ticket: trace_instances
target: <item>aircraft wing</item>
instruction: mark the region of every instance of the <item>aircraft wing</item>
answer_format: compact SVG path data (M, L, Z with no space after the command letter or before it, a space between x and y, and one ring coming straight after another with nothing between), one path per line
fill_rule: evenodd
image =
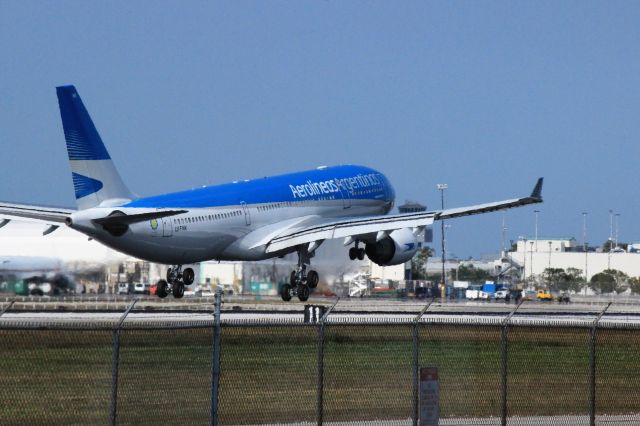
M539 178L530 196L459 208L393 215L357 217L338 220L321 221L301 227L288 228L265 243L267 253L275 252L303 244L322 241L326 239L347 238L375 240L383 233L387 233L404 228L413 228L418 231L423 227L430 225L435 221L507 209L542 202L541 189L542 191L543 178Z

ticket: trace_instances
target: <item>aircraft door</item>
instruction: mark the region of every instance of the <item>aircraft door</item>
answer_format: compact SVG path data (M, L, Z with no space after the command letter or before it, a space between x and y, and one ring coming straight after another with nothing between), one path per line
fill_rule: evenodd
M350 193L348 189L340 185L338 187L340 191L342 200L343 200L343 209L346 209L351 208L351 200Z
M163 227L163 237L171 237L173 232L172 223L172 219L170 218L164 218L162 219Z
M240 204L243 210L244 215L245 219L245 223L247 226L251 225L251 220L250 213L249 209L244 201L241 201Z

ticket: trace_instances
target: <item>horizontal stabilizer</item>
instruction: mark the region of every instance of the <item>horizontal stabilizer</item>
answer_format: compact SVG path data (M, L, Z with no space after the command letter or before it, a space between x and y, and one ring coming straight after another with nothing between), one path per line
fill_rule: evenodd
M103 226L122 225L130 225L135 223L177 215L187 212L187 210L164 210L166 211L161 211L137 214L127 215L119 211L117 211L106 217L92 220L95 223Z
M16 217L39 222L43 222L49 224L64 223L66 218L70 216L75 210L62 208L20 204L0 202L0 218L9 219L16 218ZM2 221L4 227L9 222Z
M51 225L45 230L44 230L42 235L45 236L52 233L53 232L58 229L60 225Z

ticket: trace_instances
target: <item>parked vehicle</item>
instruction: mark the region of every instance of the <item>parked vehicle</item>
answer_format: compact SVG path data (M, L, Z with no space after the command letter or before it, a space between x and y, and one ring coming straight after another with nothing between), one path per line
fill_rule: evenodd
M491 297L491 293L484 291L479 291L478 294L478 299L483 300L489 300Z
M137 294L145 294L145 287L144 283L135 283L134 286L134 293Z
M508 289L501 289L496 291L494 296L496 300L502 300L500 299L509 300L510 298L510 294Z
M129 284L125 282L122 282L118 284L118 294L129 294Z
M467 289L465 292L465 298L471 300L475 300L479 298L479 290L475 289Z
M551 301L553 300L553 296L551 294L548 290L538 290L536 296L537 299L543 301Z

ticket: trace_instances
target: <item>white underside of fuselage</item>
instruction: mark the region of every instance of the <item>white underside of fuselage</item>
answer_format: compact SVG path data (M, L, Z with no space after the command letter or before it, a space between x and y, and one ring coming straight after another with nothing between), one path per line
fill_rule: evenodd
M135 257L152 262L168 264L187 264L210 260L243 260L254 261L277 257L296 250L294 248L282 252L266 253L266 244L257 245L284 231L325 219L335 219L348 217L386 214L390 204L376 200L360 200L354 199L347 205L341 200L306 201L297 203L278 203L229 206L210 208L190 208L184 213L160 219L135 223L121 236L113 236L93 223L74 223L73 227L112 248ZM115 208L126 214L138 214L163 209ZM105 211L99 211L95 217L104 217ZM91 211L86 211L87 217L91 216Z

